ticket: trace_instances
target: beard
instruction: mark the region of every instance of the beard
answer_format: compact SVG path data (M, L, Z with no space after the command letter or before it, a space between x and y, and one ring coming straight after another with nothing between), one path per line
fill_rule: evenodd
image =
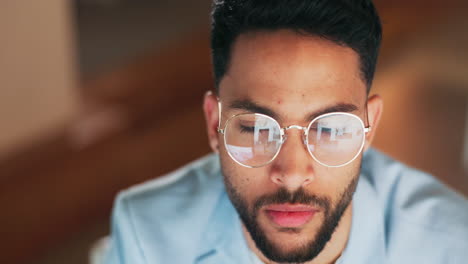
M250 211L247 203L237 191L232 184L224 172L223 172L226 189L229 197L232 203L236 209L246 229L254 242L263 255L273 262L282 263L303 263L313 260L320 253L331 238L342 217L343 214L351 201L357 185L359 174L358 172L340 195L340 199L333 208L329 197L320 197L315 195L307 194L302 187L294 192L290 192L284 188L280 188L276 193L261 196L254 201L252 211ZM324 213L324 220L313 239L291 251L287 252L283 252L276 244L269 240L257 221L259 212L262 207L271 204L279 204L282 203L298 203L310 205L321 209ZM278 231L300 233L300 229L294 228L283 228Z

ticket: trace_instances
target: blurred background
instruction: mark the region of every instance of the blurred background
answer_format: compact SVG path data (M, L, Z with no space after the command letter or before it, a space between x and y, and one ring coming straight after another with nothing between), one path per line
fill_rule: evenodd
M109 233L109 218L115 194L121 189L156 177L209 152L201 107L204 92L212 88L209 49L209 0L75 0L21 1L5 0L0 3L0 246L0 263L33 263L44 264L67 263L88 263L90 246L99 238ZM373 92L381 94L385 101L384 116L376 138L375 147L412 166L430 172L459 192L468 195L468 48L468 2L463 0L395 0L389 1L375 0L384 24L384 40ZM182 132L191 130L190 138Z

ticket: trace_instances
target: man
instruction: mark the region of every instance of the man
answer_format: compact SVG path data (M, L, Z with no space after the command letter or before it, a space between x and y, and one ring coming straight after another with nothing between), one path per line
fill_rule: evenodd
M370 148L382 111L382 99L378 96L369 96L381 38L381 25L373 4L368 0L294 0L284 1L226 0L213 3L212 50L216 92L206 94L203 106L210 145L215 153L190 164L167 176L121 192L114 208L112 236L106 263L360 263L468 263L468 207L466 199L451 191L430 176L407 167Z

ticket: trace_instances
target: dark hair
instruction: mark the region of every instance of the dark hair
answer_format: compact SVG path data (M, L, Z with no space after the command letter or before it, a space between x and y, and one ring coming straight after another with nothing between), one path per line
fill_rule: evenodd
M214 0L212 14L211 40L212 58L216 90L218 91L220 82L228 69L232 45L240 34L250 31L288 29L293 30L301 34L314 35L331 41L340 45L352 48L360 56L361 72L369 91L373 79L382 36L382 29L380 20L376 10L371 0Z

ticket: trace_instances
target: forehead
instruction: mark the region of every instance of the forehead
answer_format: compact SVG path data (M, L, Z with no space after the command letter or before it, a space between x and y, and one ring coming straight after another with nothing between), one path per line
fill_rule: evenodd
M226 74L220 82L220 97L222 102L228 102L234 100L250 100L256 103L270 108L281 115L299 119L302 113L339 103L349 103L362 106L366 98L366 86L361 77L360 70L359 58L356 52L350 48L338 45L332 42L315 37L302 35L288 30L281 30L269 32L252 32L240 35L232 48L230 64Z

